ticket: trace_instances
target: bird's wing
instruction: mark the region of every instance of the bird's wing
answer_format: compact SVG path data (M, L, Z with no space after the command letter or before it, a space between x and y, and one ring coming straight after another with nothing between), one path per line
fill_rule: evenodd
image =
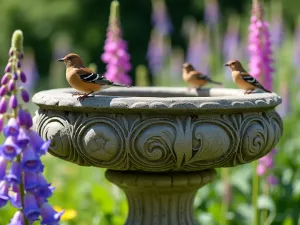
M242 72L240 73L243 80L253 85L254 86L259 88L265 90L265 89L256 79L246 72Z
M90 83L96 83L102 85L109 85L113 83L109 80L106 79L103 75L92 72L91 70L87 68L82 68L84 69L77 69L77 73L82 81Z
M200 73L196 71L190 72L192 74L190 75L196 77L197 80L210 80L208 76Z

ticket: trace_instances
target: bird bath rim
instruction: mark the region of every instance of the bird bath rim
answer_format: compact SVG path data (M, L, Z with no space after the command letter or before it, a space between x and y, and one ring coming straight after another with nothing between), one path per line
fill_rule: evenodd
M281 97L275 93L255 92L245 95L243 90L226 88L206 88L198 90L181 87L137 87L125 88L113 87L97 93L94 97L88 98L81 102L77 100L76 96L71 95L77 91L71 88L53 89L39 92L34 95L32 101L42 109L93 112L102 111L132 111L148 111L152 113L160 113L168 111L173 113L184 112L196 113L230 112L265 111L274 108L281 103Z

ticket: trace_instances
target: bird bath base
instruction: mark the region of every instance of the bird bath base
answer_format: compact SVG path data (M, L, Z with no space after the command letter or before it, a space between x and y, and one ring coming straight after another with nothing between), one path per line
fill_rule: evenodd
M195 225L193 204L195 195L198 189L211 181L215 175L215 170L206 170L202 171L185 173L181 172L165 173L156 173L136 172L128 171L124 172L120 171L106 170L106 178L119 187L125 192L129 205L129 212L125 225L147 225L145 224L165 225L169 224L176 225Z

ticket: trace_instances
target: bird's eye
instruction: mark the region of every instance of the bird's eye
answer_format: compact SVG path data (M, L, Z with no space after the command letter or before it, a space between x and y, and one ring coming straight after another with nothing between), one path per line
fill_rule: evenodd
M233 65L235 65L235 62L230 63Z

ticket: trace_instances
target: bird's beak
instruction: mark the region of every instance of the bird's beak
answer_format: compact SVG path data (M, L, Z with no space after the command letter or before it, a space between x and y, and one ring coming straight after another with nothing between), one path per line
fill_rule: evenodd
M223 66L229 66L229 64L227 63Z
M56 60L59 61L63 62L64 60L64 58L61 58Z

